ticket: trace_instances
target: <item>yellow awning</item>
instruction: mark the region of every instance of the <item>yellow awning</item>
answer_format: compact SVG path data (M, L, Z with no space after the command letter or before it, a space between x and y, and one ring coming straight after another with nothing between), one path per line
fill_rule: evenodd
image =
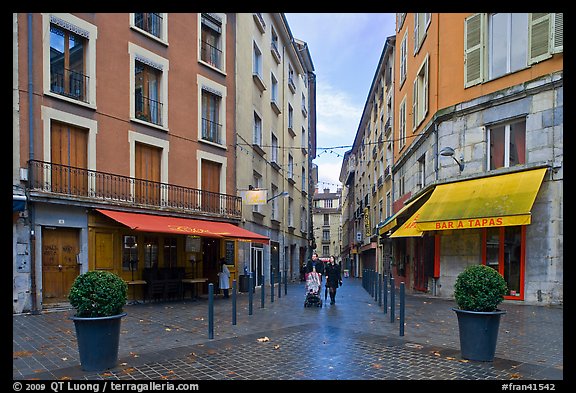
M398 218L405 214L406 211L418 201L422 199L424 196L429 195L432 189L430 189L403 207L395 214L389 218L379 230L379 235L381 235L392 229L396 227L398 223Z
M436 186L435 190L419 211L415 224L417 230L422 231L492 227L523 225L528 225L531 221L531 209L547 169L538 169L457 182Z
M418 237L422 236L424 232L420 231L416 226L416 222L419 217L420 213L426 204L425 204L419 209L402 225L394 232L390 236L390 238L405 237Z

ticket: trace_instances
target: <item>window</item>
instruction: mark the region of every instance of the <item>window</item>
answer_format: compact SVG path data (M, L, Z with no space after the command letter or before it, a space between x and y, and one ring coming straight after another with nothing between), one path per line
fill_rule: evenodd
M324 202L324 208L333 208L333 200L331 199L325 199Z
M171 268L177 268L177 241L176 237L165 237L164 240L164 267Z
M301 211L301 229L300 227L301 232L307 232L307 218L306 209L303 205Z
M417 185L420 189L424 188L425 184L425 154L423 154L418 160L418 174Z
M383 199L381 198L378 203L378 222L380 222L380 223L384 221L383 210Z
M293 198L289 197L288 204L288 226L290 227L294 227L293 210L294 201Z
M280 198L273 198L271 202L271 220L279 221L278 199ZM273 184L271 184L271 197L277 195L278 195L278 187Z
M413 114L412 118L413 122L413 130L415 130L424 119L426 117L428 110L428 103L429 99L428 94L429 89L428 84L429 56L427 55L413 83Z
M87 38L73 32L54 23L50 23L50 90L51 92L84 102L88 102L87 92L89 77L86 73Z
M551 57L553 53L562 52L563 48L563 14L545 13L498 13L494 14L474 14L465 20L464 39L465 60L464 65L465 87L469 87L525 68L531 65Z
M123 246L122 251L122 271L138 271L138 257L137 240L136 236L126 235L121 236L123 240L122 242Z
M400 85L401 87L406 78L407 72L407 33L405 33L400 46Z
M307 190L307 184L306 171L304 167L302 167L301 170L301 190L302 192L306 192Z
M513 123L491 127L488 131L488 143L489 149L488 160L489 158L488 166L489 170L506 167L525 164L526 160L526 119L521 120Z
M163 14L155 13L134 13L134 26L158 38L162 38L163 30Z
M218 69L223 70L223 54L222 47L224 40L223 41L222 19L216 14L201 13L200 60Z
M255 189L257 190L261 189L262 185L262 177L259 173L255 172L253 172L253 184ZM261 213L262 209L262 205L253 205L252 210L252 211L257 213Z
M278 163L278 138L274 135L276 134L272 133L271 138L272 143L271 146L271 161L275 163Z
M510 300L523 300L523 275L525 259L524 249L525 237L525 226L508 226L504 227L483 228L483 251L482 259L484 264L493 268L499 272L505 279L509 292L504 298Z
M392 214L392 199L391 194L392 193L388 192L386 194L386 217L390 217Z
M404 98L400 104L399 111L399 127L398 125L399 133L399 151L403 148L406 143L406 97L404 97Z
M263 145L262 144L262 121L259 115L255 112L254 113L254 119L253 140L253 144L259 146Z
M398 174L398 196L401 197L405 192L405 167L403 166L399 169Z
M301 147L304 154L307 154L307 149L308 145L307 140L307 133L305 128L303 127L302 126L301 133Z
M329 241L330 239L330 231L329 229L325 229L324 231L323 229L323 233L322 240L325 241Z
M271 73L271 105L276 114L278 115L282 112L278 103L278 81L273 73Z
M330 215L328 214L323 214L323 225L329 225L330 223Z
M414 54L417 54L426 36L427 31L430 24L431 18L431 13L414 13Z
M257 86L262 93L266 88L263 79L263 75L262 67L263 69L262 53L255 42L253 44L253 69L252 73L253 75L253 79Z
M158 238L151 236L144 236L144 267L149 268L158 267Z
M293 136L295 136L294 127L294 118L293 114L294 112L292 107L290 103L288 103L288 128L292 135Z
M281 60L281 56L279 50L279 45L278 36L273 26L271 28L271 52L275 61L279 64Z
M161 76L161 71L142 62L137 60L135 63L134 73L135 77L135 118L158 125L162 125L162 111L161 107L159 87Z
M287 176L289 180L293 180L294 176L294 162L293 158L291 154L289 154L288 157L288 169Z
M222 126L220 123L220 106L222 97L206 89L202 89L201 96L202 94L202 139L213 143L222 144Z
M308 112L307 111L306 102L306 98L304 93L302 93L301 98L301 109L304 116L306 117Z
M292 64L288 64L288 85L292 93L295 93L296 89L295 83L294 80L294 71L291 65Z
M322 250L323 248L322 254L325 258L326 257L330 255L330 251L329 246L323 246Z

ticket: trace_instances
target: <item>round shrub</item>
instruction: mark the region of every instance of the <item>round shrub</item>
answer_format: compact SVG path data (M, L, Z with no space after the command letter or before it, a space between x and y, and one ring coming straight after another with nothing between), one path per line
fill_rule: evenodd
M473 265L468 267L458 275L455 285L454 295L456 303L461 310L472 311L487 312L496 311L499 304L504 300L503 296L507 293L507 284L503 277L493 268L483 265Z
M75 308L77 313L76 317L101 317L117 315L122 313L123 307L126 303L127 297L127 284L116 274L106 271L89 271L78 276L73 283L68 296L71 306Z

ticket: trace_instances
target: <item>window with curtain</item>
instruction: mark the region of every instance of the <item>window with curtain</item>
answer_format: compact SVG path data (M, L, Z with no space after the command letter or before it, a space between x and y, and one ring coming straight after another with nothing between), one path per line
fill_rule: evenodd
M159 94L159 86L161 75L161 71L142 62L135 60L135 118L160 125L161 123L161 105Z
M506 167L525 164L526 160L526 119L520 121L491 127L488 131L489 161L488 166L489 170Z
M222 53L221 49L222 31L222 22L218 20L211 15L207 14L202 14L201 19L201 60L219 69L222 69Z

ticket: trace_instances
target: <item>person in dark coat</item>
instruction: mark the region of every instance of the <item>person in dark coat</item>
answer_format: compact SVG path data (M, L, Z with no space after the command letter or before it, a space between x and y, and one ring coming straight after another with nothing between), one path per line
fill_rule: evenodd
M315 268L316 272L320 274L321 278L322 279L325 273L325 268L323 263L318 257L318 255L315 251L312 255L312 259L307 261L306 269L306 273L309 273L313 271L313 268Z
M331 301L330 300L330 304L335 304L335 300L337 288L342 285L341 272L340 266L335 261L335 257L331 256L329 261L325 268L326 282L326 287L328 288Z

